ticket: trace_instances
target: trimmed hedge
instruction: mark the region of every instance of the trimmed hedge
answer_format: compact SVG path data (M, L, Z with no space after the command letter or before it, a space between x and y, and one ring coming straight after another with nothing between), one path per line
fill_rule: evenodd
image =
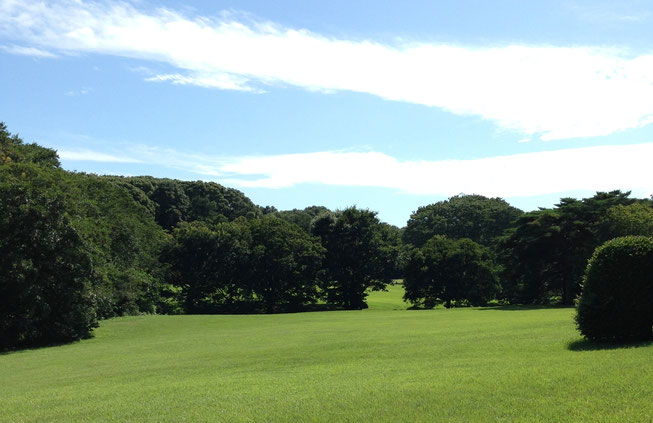
M653 339L653 239L642 236L627 236L613 239L598 247L589 261L584 276L582 292L577 305L576 323L579 330L587 339L603 341L636 341Z

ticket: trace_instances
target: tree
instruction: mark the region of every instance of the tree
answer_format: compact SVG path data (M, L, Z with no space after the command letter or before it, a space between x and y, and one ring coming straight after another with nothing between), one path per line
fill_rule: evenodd
M168 230L173 228L183 221L188 212L190 202L182 187L178 181L166 180L160 182L149 197L158 205L155 217L160 226Z
M158 226L149 210L134 198L131 192L113 179L101 176L73 173L67 173L61 185L67 196L66 203L69 212L77 217L74 222L75 226L86 245L94 267L96 277L98 281L95 292L98 303L98 314L103 318L129 314L157 312L162 277L158 257L166 236L163 230Z
M383 289L391 281L387 267L387 258L382 237L380 224L375 212L352 207L333 213L328 213L318 216L312 224L312 233L320 239L322 245L326 250L324 265L325 275L322 288L328 302L346 309L360 309L368 307L365 301L368 288Z
M253 290L242 282L247 279L242 272L249 271L246 261L251 251L251 235L245 222L238 221L233 223L221 223L213 226L203 222L181 223L173 232L173 237L162 253L162 261L170 267L168 279L170 283L180 288L184 311L188 313L210 313L251 311L253 300Z
M516 222L514 227L507 230L498 245L498 255L503 266L504 290L506 295L511 301L522 302L547 302L551 297L560 296L563 304L571 305L580 291L581 280L588 260L594 250L600 243L601 239L600 235L601 223L609 209L614 206L632 204L636 200L628 198L630 193L616 190L609 192L597 192L594 196L580 200L563 197L554 209L528 213Z
M502 266L501 274L502 280L503 295L510 303L538 303L547 302L552 295L562 295L564 303L571 301L570 288L564 283L570 278L564 279L567 271L567 257L565 253L567 244L561 229L560 215L556 210L545 209L525 214L516 221L514 228L510 228L500 240L498 246L498 259Z
M62 181L63 171L44 169L34 164L6 164L0 168L0 269L0 347L20 347L68 341L89 337L93 328L97 326L93 291L94 277L91 261L84 244L66 211L66 197L60 188Z
M232 221L239 217L245 217L249 219L259 217L261 213L251 200L245 196L242 192L232 188L227 188L214 182L192 181L194 182L179 181L180 185L189 199L190 203L188 214L184 219L190 221L201 220L213 223L224 221Z
M578 301L576 319L578 328L585 337L591 340L620 341L633 341L653 339L653 239L641 236L627 236L613 239L598 247L589 262L584 276L582 293Z
M599 234L599 239L604 242L610 239L623 236L634 235L653 236L653 207L647 202L638 202L627 206L621 205L614 206L608 209L605 215L600 221L598 230Z
M489 249L466 238L455 240L439 235L432 237L422 248L413 248L406 263L404 283L405 291L404 299L419 307L431 308L438 304L443 303L448 309L453 306L468 305L477 306L486 305L488 301L494 298L499 291L500 287Z
M30 144L25 144L21 138L17 135L11 135L8 130L4 122L0 122L0 165L16 163L33 163L45 168L52 169L61 167L56 151L51 149L45 148L34 143Z
M233 222L212 225L202 222L182 223L173 231L174 241L165 251L164 260L171 265L171 282L181 287L186 311L190 313L241 312L264 311L268 313L284 311L297 311L318 300L318 285L317 276L320 268L323 250L318 240L303 231L299 227L272 216L266 216L260 219L246 220L242 218Z
M308 233L310 233L312 221L319 215L329 213L330 210L322 206L311 206L301 210L297 209L281 211L276 212L278 217L286 221L296 224Z
M491 245L515 219L521 215L522 211L510 205L501 198L489 198L479 195L459 195L437 203L422 207L412 214L407 223L403 236L404 242L418 247L422 246L435 235L443 235L449 238L468 238L483 245Z
M248 223L252 241L251 248L251 253L247 262L250 284L256 297L260 299L267 313L282 311L300 311L305 305L315 303L318 297L318 283L317 276L320 269L324 251L318 240L305 232L298 226L284 221L273 216L266 216L260 219L254 219Z

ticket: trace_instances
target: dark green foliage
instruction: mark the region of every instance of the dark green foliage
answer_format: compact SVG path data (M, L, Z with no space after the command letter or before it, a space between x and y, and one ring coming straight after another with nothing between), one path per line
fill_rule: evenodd
M158 224L165 229L171 229L176 226L179 222L183 221L188 212L191 202L178 181L163 180L159 183L153 191L150 197L152 201L158 205L155 217Z
M249 274L250 284L254 292L263 304L266 312L270 313L278 311L300 311L305 305L315 303L318 297L318 289L317 276L320 269L324 250L317 239L309 235L296 225L284 221L275 217L265 217L248 222L251 235L251 253L247 261L247 269L243 269L243 273Z
M256 206L241 192L232 188L227 188L213 182L207 182L197 181L189 182L181 181L179 182L190 201L189 215L184 220L192 221L199 220L215 223L227 220L232 221L239 217L244 217L250 219L257 217L261 215Z
M184 311L190 313L208 313L250 311L254 300L251 289L241 283L242 272L246 267L246 258L250 255L251 237L245 222L240 221L232 223L223 223L212 226L203 222L183 223L173 231L173 240L164 251L161 259L170 265L170 282L181 289Z
M514 228L509 229L499 245L499 261L503 264L502 279L503 296L511 303L539 303L546 302L551 295L560 295L565 289L564 278L567 265L567 257L565 253L566 241L562 232L559 213L553 210L542 210L527 213L518 219ZM569 294L563 295L567 301Z
M93 291L94 274L86 246L76 230L66 210L66 194L60 189L65 174L59 170L44 170L33 164L6 164L0 167L0 273L0 348L21 347L69 341L88 337L97 324Z
M614 239L597 248L587 266L583 281L583 289L578 302L576 320L580 332L589 340L616 341L636 341L653 339L653 239L642 236L628 236Z
M126 178L111 176L110 179L131 186L130 192L136 201L143 205L152 212L160 226L168 230L172 229L182 222L202 221L210 223L217 223L234 220L239 217L244 217L250 219L258 217L262 214L258 207L240 191L231 188L227 188L213 182L191 181L183 181L171 179L161 179L148 176L130 177Z
M281 211L277 211L275 215L284 220L297 225L310 234L312 221L318 216L330 212L328 208L321 206L311 206L301 210L297 209Z
M297 311L318 299L317 276L320 267L323 251L318 241L294 225L271 216L247 221L241 218L233 222L210 225L199 222L180 225L174 232L174 243L169 246L163 257L171 266L171 281L182 288L185 310L190 313L264 312Z
M601 224L609 209L615 206L632 204L635 200L629 198L629 192L618 191L598 192L592 197L581 200L563 197L553 210L542 210L527 214L517 221L514 227L507 230L499 243L498 255L503 266L503 279L504 293L507 299L512 302L540 303L547 302L553 297L559 297L563 304L571 304L580 291L581 280L588 260L594 250L601 242Z
M367 307L365 300L367 288L382 289L390 282L389 264L393 261L390 257L393 251L384 241L383 231L375 212L352 207L335 213L328 213L317 217L312 226L312 233L319 237L326 250L324 270L326 274L322 289L329 303L348 309L361 309Z
M420 247L435 235L443 235L449 238L467 238L484 245L491 245L515 219L521 215L522 211L509 205L505 200L498 198L489 198L479 195L459 195L437 203L422 207L412 214L408 222L403 235L403 239L405 243Z
M402 229L384 222L380 222L379 227L379 234L381 241L381 248L380 255L384 261L381 267L384 269L386 273L384 277L385 280L400 279L403 277L403 270L402 253L403 249L402 236Z
M69 197L67 203L72 212L80 218L76 220L76 226L87 245L92 258L98 281L97 295L100 315L106 317L143 312L156 312L161 278L158 256L166 235L155 222L147 208L134 200L133 196L123 184L119 184L110 179L94 175L76 174L68 174L65 187Z
M415 248L410 252L405 268L404 286L405 290L404 299L419 307L430 308L441 303L448 307L466 305L478 306L485 305L498 294L500 287L489 249L466 238L456 240L437 235L432 238L421 248Z

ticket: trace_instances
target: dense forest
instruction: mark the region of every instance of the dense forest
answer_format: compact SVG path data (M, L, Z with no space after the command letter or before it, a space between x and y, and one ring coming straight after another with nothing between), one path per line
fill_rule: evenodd
M600 192L586 199L562 198L555 207L524 213L502 199L463 194L417 209L402 229L379 221L375 212L354 207L334 211L321 206L285 211L257 206L240 191L211 182L139 177L103 176L62 170L56 151L23 141L0 123L0 349L55 343L88 337L100 319L139 313L272 313L322 309L364 309L369 290L381 290L394 280L404 279L405 300L416 308L475 306L491 304L574 304L588 260L599 244L624 234L653 236L653 200L634 198L622 191Z

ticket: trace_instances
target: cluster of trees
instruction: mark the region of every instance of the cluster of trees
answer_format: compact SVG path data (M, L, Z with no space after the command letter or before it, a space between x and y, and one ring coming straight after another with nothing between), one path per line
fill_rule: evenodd
M488 198L476 195L462 195L418 209L410 218L403 234L406 249L405 272L406 300L419 307L431 307L437 304L443 304L448 307L460 305L483 305L492 299L514 304L541 304L554 302L571 305L580 293L583 277L588 261L597 247L612 238L630 235L653 236L653 200L630 198L630 193L618 191L598 192L594 196L583 199L564 198L553 208L524 213L499 198Z
M374 212L354 208L333 212L323 207L310 207L304 210L278 211L271 207L259 208L239 191L211 183L140 177L101 176L63 171L55 151L33 144L27 144L0 124L0 317L0 349L66 341L87 337L100 319L135 313L217 313L298 311L319 303L341 308L364 308L368 288L381 288L399 273L400 229L381 223Z
M161 254L162 262L168 265L168 277L172 284L180 288L183 311L193 313L287 312L303 310L319 302L346 309L358 309L366 307L365 298L370 287L382 288L389 282L394 268L397 249L384 238L383 226L372 211L349 208L339 212L323 211L314 218L308 230L269 213L259 218L249 219L239 218L233 221L214 224L203 222L182 223L172 231L172 239Z
M402 229L380 222L374 212L353 207L336 212L320 206L284 211L255 205L239 191L213 183L144 177L101 176L63 171L55 151L33 144L27 144L0 125L0 349L71 340L89 336L99 319L135 313L274 313L328 307L363 309L369 289L383 289L393 279L404 279L406 301L417 307L484 305L493 300L508 303L572 303L579 293L586 264L596 247L611 238L628 235L653 236L653 201L633 198L626 192L614 191L579 200L564 197L554 208L525 213L499 198L489 198L478 195L460 195L417 209Z

